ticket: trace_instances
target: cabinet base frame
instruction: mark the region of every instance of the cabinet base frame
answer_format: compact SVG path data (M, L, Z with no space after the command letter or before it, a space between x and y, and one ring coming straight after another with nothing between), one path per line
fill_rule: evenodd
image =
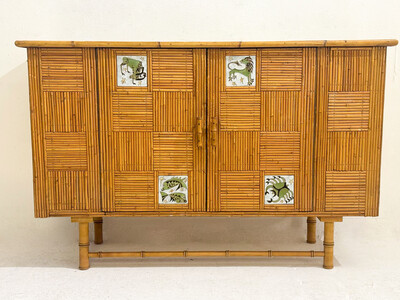
M319 221L324 222L324 251L275 251L271 250L263 251L234 251L230 250L222 251L141 251L119 252L104 252L100 251L94 252L89 252L89 223L94 223L95 233L95 243L100 244L103 242L102 229L103 218L90 218L72 217L71 222L79 223L79 269L83 270L87 270L90 266L89 258L132 257L140 258L151 257L324 257L323 267L326 269L333 269L333 263L334 229L334 222L342 222L342 217L318 217ZM307 220L307 243L315 243L316 221L315 217L309 217Z

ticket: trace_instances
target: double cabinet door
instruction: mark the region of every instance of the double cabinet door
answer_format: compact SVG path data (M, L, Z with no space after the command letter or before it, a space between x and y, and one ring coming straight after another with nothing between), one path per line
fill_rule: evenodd
M316 52L315 48L268 48L264 49L97 49L97 68L99 108L100 160L102 210L110 212L151 211L212 211L308 211L312 209L312 182Z

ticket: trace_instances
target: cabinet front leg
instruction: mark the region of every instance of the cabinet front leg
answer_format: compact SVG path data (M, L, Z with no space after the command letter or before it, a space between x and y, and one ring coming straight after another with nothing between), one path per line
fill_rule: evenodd
M94 230L95 236L94 243L97 244L102 244L103 242L103 218L101 217L95 217L94 220Z
M88 218L72 217L70 222L75 222L79 224L79 269L81 270L85 270L89 269L90 265L89 260L89 223L93 222L93 218Z
M334 233L334 222L340 222L342 221L342 217L320 217L319 220L324 223L324 260L323 267L326 269L330 269L334 268L333 261Z
M316 243L316 217L307 217L307 243L313 244Z
M90 246L89 239L89 223L81 222L79 224L79 268L80 270L84 270L89 269L90 265L89 260L89 244Z
M333 257L334 237L334 222L324 222L324 262L323 267L326 269L332 269L333 267Z

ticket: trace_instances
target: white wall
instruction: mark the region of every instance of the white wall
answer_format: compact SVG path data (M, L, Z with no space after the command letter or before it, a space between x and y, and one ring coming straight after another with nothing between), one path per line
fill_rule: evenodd
M0 265L24 265L22 258L4 251L14 248L27 253L34 247L58 249L75 242L77 238L76 226L71 224L67 218L33 219L32 172L26 50L13 46L16 39L41 40L189 41L202 41L245 40L250 41L328 39L359 39L400 38L400 2L396 0L373 1L369 0L357 1L338 0L332 1L291 1L287 0L271 1L218 0L176 1L100 1L71 0L67 1L41 0L29 1L25 0L11 1L1 0L0 7L0 224L0 261ZM380 218L346 218L343 224L337 226L336 236L340 239L370 239L376 242L375 246L397 238L400 233L398 214L400 207L399 179L400 167L400 60L398 47L388 48L383 150ZM182 225L187 227L182 236L187 240L186 247L204 247L208 243L233 243L235 239L246 241L241 246L257 244L257 235L250 231L263 230L266 237L279 240L281 234L292 231L304 238L305 222L304 218L296 219L220 219L216 220L179 218L161 219L138 218L121 220L115 219L106 221L105 238L115 240L131 235L155 246L150 236L154 234L161 241L155 244L161 248L168 248L168 227L177 228ZM274 234L278 223L282 230ZM227 237L231 226L236 230ZM207 237L207 232L214 232L211 238Z

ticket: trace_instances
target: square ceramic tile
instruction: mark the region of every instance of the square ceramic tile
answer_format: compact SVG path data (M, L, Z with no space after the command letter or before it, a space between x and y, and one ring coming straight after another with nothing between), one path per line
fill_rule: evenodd
M159 204L188 204L188 176L159 176Z
M147 85L147 58L146 54L141 56L117 56L117 74L118 86L133 87L141 87L139 86L146 87Z
M226 56L226 86L230 87L239 86L256 86L256 56Z
M265 195L264 204L294 204L294 175L266 175L264 179L265 184L264 185L264 191Z

